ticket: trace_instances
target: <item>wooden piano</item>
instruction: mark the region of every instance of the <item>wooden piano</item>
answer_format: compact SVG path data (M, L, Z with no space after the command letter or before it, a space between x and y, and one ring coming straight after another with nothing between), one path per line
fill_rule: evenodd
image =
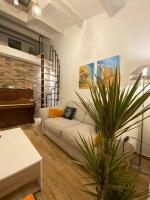
M33 90L27 89L6 89L0 88L0 128L8 127L10 126L14 126L27 123L34 123L35 104L33 100Z

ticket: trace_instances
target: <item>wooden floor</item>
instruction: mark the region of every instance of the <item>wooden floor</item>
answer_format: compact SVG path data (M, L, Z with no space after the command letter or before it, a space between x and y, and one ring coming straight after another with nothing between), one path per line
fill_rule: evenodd
M25 132L39 152L43 158L43 191L38 193L37 195L37 199L40 200L78 200L76 199L88 200L89 198L82 192L79 189L83 183L83 181L81 177L86 176L87 176L86 172L82 169L80 168L72 162L72 158L70 157L56 145L50 140L45 136L41 135L41 131L40 127L34 126L30 129L24 129Z
M28 125L22 126L22 128L33 144L39 152L43 158L43 190L39 192L36 194L37 200L91 200L91 198L81 191L80 190L80 189L85 182L84 183L83 177L87 176L87 172L72 162L72 158L67 154L63 151L55 144L49 139L41 134L41 130L39 125L39 121L38 121L32 126ZM141 175L138 187L140 189L145 189L148 187L149 177L145 176L146 175ZM18 193L18 198L14 198L14 195L10 196L7 200L21 200L21 190L19 195Z
M41 132L40 126L36 123L34 126L26 125L21 126L24 131L35 147L41 155L43 158L43 190L37 193L36 194L37 200L79 200L77 199L86 200L91 200L91 198L86 194L79 190L85 182L84 183L83 177L87 176L87 174L84 169L81 168L75 164L73 162L71 157L63 151L47 137L42 135ZM25 192L21 190L12 194L7 197L7 200L22 200L21 198L24 194Z

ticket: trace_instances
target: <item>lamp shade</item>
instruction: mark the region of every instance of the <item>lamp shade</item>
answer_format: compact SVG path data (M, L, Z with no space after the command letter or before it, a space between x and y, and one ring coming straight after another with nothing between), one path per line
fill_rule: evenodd
M140 74L146 79L144 80L150 80L150 64L146 64L148 65L141 65L134 70L136 71L133 71L130 75L130 80L137 80L137 78L138 78Z
M41 15L41 10L37 4L33 6L32 10L32 14L34 17L39 18Z
M18 0L14 0L13 2L15 6L19 6L19 1Z

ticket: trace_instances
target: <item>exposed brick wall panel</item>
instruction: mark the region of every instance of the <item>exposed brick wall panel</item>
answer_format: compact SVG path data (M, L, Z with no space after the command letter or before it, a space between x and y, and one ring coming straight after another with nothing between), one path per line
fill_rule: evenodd
M33 84L34 98L34 99L36 103L36 115L38 115L38 111L40 106L40 98L41 94L40 93L41 89L40 80L41 77L40 72L40 67L36 65L21 61L15 59L2 56L0 56L0 87L3 87L4 84L9 84L7 85L15 86L15 88L25 88L25 86L27 83L31 83Z

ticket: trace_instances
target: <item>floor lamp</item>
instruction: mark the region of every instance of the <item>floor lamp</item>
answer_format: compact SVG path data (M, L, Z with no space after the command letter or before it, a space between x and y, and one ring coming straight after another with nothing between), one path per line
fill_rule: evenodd
M146 80L150 80L150 65L143 65L139 66L132 74L131 72L130 79L131 80L137 80L137 79L140 74L142 75L141 78L142 86L143 90L143 94L144 94L145 86L145 82ZM142 114L140 134L140 149L138 163L136 168L140 171L146 174L149 173L149 169L146 169L146 167L142 165L142 159L143 143L144 127L144 114ZM142 106L142 109L144 109L144 103Z

